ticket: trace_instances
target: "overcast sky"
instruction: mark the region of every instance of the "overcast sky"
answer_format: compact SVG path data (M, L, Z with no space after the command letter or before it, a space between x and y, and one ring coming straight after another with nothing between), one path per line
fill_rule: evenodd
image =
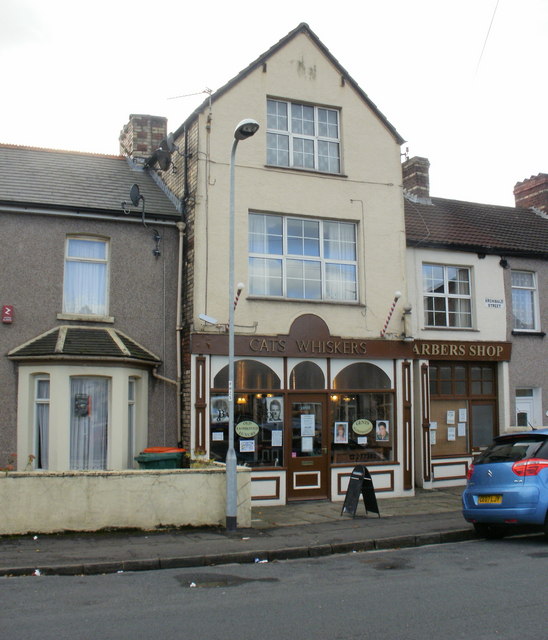
M144 113L168 117L168 130L175 130L206 95L169 99L220 87L300 23L305 21L404 138L410 154L429 157L431 195L512 206L514 183L548 170L548 132L547 124L548 0L364 0L317 3L281 0L276 2L164 0L158 3L141 0L0 0L0 62L2 98L0 102L0 142L52 148L118 154L118 134L131 113Z

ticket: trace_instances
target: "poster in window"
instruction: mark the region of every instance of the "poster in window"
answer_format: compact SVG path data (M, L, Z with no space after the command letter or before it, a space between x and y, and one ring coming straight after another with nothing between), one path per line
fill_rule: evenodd
M389 425L388 421L382 420L376 420L376 435L375 437L376 441L388 441L390 437L389 432Z
M279 430L274 430L271 435L272 437L272 447L281 447L282 445L282 431L281 429Z
M447 412L447 416L446 418L447 424L455 424L455 411L453 410L448 410Z
M254 452L255 450L255 440L246 440L240 439L239 443L240 445L240 451L241 453L248 452Z
M229 413L228 396L220 396L212 398L211 417L211 421L213 424L228 423L229 419Z
M335 422L334 427L334 442L338 444L348 444L348 422Z
M266 398L267 416L267 423L281 423L283 420L283 397L273 397L271 398Z

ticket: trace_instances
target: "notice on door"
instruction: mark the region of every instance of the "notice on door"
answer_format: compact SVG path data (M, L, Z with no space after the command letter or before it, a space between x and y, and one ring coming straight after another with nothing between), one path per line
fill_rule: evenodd
M301 437L308 437L306 436L313 437L315 434L315 414L304 414L300 416L301 428Z

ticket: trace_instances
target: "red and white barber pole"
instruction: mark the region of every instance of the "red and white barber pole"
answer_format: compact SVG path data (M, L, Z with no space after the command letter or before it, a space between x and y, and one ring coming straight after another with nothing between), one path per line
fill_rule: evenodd
M238 283L237 286L237 291L234 300L234 309L236 309L241 293L245 286L244 283Z
M384 337L392 316L397 303L402 294L400 291L396 291L394 297L388 316L380 333L380 337Z

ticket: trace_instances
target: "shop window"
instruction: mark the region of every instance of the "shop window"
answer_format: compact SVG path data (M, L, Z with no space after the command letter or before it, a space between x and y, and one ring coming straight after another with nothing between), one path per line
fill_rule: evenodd
M492 366L489 365L485 366L471 366L471 393L474 395L492 395L494 388L494 374Z
M321 369L316 363L310 362L301 362L294 367L290 375L289 382L289 388L295 390L316 389L316 390L325 388L325 378Z
M448 395L465 396L467 393L467 372L465 367L453 364L441 365L434 364L430 366L430 391L431 395Z
M271 393L236 393L234 407L234 445L238 464L246 464L254 467L283 465L283 435L284 413L284 398ZM225 460L228 447L228 437L229 407L227 394L211 393L210 435L210 455L221 462Z
M280 380L277 374L265 364L251 360L239 360L235 362L235 388L239 390L250 389L256 390L273 389L280 389ZM228 365L221 369L214 378L213 387L217 389L228 389Z
M333 384L333 389L349 389L358 390L367 389L371 390L386 389L391 389L392 385L389 376L380 368L370 363L354 363L344 368L334 379Z
M333 423L332 422L331 445L332 461L336 464L351 464L394 461L394 435L393 407L394 399L392 393L361 393L343 392L331 395Z
M496 401L495 368L493 364L441 362L431 364L429 368L430 392L430 440L432 456L439 457L457 455L468 455L473 451L489 444L495 432L496 412Z

